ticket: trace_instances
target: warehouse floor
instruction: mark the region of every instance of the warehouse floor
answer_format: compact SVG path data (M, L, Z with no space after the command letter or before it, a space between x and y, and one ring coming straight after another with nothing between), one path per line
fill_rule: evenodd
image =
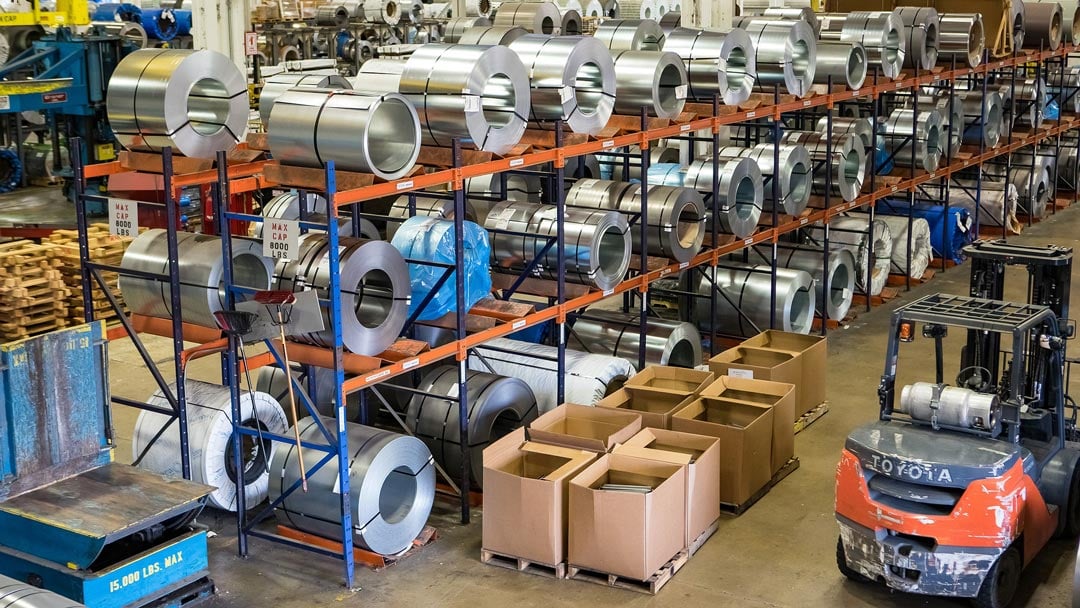
M400 563L377 574L358 567L355 592L343 589L339 562L253 539L250 559L236 557L235 519L215 513L200 518L219 534L212 541L211 566L220 595L208 604L214 607L276 606L297 608L343 602L390 606L547 606L616 606L622 608L641 606L957 606L965 604L894 594L875 586L854 584L843 579L835 565L836 528L833 517L833 472L848 430L877 416L876 388L880 374L890 309L915 297L938 291L967 293L968 266L961 266L883 307L861 314L851 327L830 333L828 392L832 411L798 436L796 448L802 466L739 518L723 519L718 532L655 598L574 581L556 581L487 566L479 562L482 511L475 510L472 525L460 526L451 505L438 505L430 521L439 528L440 540ZM1027 571L1015 606L1064 606L1070 602L1075 541L1054 541ZM151 391L152 381L128 342L116 342L111 347L113 389L116 394L144 400ZM1051 242L1080 249L1080 212L1071 209L1033 227L1014 242L1038 244ZM120 460L129 459L129 438L135 415L121 407L116 416ZM200 361L191 376L214 381L217 372L212 361ZM171 355L165 340L155 340L151 350L163 365ZM1023 281L1015 281L1011 298L1023 299ZM1074 312L1080 304L1080 283L1073 286ZM930 358L926 362L923 379L931 379Z

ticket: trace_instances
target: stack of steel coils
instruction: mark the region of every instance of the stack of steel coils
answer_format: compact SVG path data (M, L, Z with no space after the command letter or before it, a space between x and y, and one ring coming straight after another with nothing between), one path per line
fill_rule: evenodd
M597 309L589 309L574 321L569 344L582 351L608 354L634 361L638 361L640 340L640 316L636 313L626 313ZM646 322L645 343L646 351L645 364L692 368L702 364L702 340L697 328L691 323L649 317Z
M999 143L1003 124L1003 110L1002 97L998 91L990 87L984 96L982 90L956 91L956 101L960 104L964 117L963 143L975 145L983 144L988 148L996 147Z
M815 132L791 131L783 136L782 144L801 144L806 147L814 164L813 175L814 193L825 195L826 191L826 175L831 172L831 187L833 196L839 194L844 201L854 201L861 191L866 175L866 155L862 141L857 136L843 133L834 133L831 145L826 134ZM832 158L828 155L831 147Z
M780 213L796 216L800 215L806 207L810 199L812 187L812 162L808 150L802 144L780 144L762 143L749 148L736 146L728 146L719 148L716 153L722 157L732 157L743 156L753 159L757 164L763 178L775 179L776 193L779 203L774 199L773 181L763 185L763 202L762 211L771 212L775 208ZM780 168L774 171L778 159Z
M893 79L898 77L905 58L906 49L902 22L897 14L893 12L873 12L830 13L820 16L820 37L824 40L836 40L863 44L870 63L880 65L884 77Z
M902 23L906 50L904 61L904 67L930 70L936 65L938 57L938 34L940 19L936 10L931 7L900 7L895 11Z
M738 238L744 238L756 231L760 217L764 198L762 174L757 161L747 156L722 155L718 153L719 166L718 187L718 196L716 200L711 200L707 206L710 218L715 209L720 230L734 235ZM700 192L711 194L714 180L714 162L711 157L694 161L688 169L684 182L687 187L696 189ZM711 229L711 220L706 225L706 229Z
M485 27L479 26L464 30L457 43L472 45L496 45L507 46L514 40L529 33L523 26L491 26Z
M752 40L744 30L734 29L725 33L697 29L677 28L666 39L664 50L677 54L685 63L689 79L688 97L701 101L710 101L718 94L724 104L735 105L745 102L750 96L757 76L756 57Z
M692 286L700 297L693 298L696 323L703 332L711 332L714 328L717 333L748 337L753 336L770 327L783 331L806 334L812 329L815 311L815 280L805 271L777 267L775 275L775 324L773 324L773 271L770 265L750 265L733 262L726 262L719 266L705 269L696 285ZM716 297L716 316L712 319L710 292L715 288L719 292Z

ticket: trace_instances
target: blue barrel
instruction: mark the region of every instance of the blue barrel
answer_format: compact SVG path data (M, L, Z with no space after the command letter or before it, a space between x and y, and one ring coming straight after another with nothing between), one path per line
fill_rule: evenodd
M962 248L974 240L974 221L967 209L959 207L950 207L946 218L944 206L931 203L917 203L912 211L913 217L926 219L930 227L931 243L935 257L944 257L960 264L964 259ZM881 200L876 206L876 212L884 214L906 216L908 202L904 200L894 200L890 205Z
M173 13L176 20L178 30L177 35L181 36L190 35L192 28L192 11L188 10L174 10Z
M126 21L138 23L142 23L142 9L134 4L128 3L103 3L98 4L92 18L93 21Z
M172 9L149 9L142 12L142 24L147 33L148 37L157 39L164 42L172 40L178 35L179 27L176 17Z

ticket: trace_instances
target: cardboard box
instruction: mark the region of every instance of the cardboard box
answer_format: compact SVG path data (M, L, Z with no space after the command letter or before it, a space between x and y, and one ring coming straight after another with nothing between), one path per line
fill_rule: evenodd
M518 429L486 448L483 453L484 514L482 528L482 547L490 551L553 566L566 561L566 548L569 480L595 460L596 455L591 452L525 441L524 430Z
M720 504L719 473L720 467L720 440L714 437L659 429L646 428L642 430L624 444L618 445L612 453L634 456L678 464L687 456L691 458L687 466L687 482L686 517L687 525L686 540L688 547L720 517Z
M759 380L754 380L721 376L701 392L701 396L715 397L769 406L773 407L774 415L771 460L773 474L779 471L794 455L794 427L792 421L795 416L794 386L790 384Z
M790 353L741 345L720 353L711 358L708 363L709 367L718 377L725 376L747 379L767 380L795 385L794 401L798 410L800 384L802 383L801 368L794 354ZM795 415L802 415L801 411Z
M596 403L595 407L620 409L635 412L641 416L642 426L669 430L671 414L693 395L677 392L646 388L638 386L633 387L625 386Z
M608 453L600 457L570 481L568 561L570 565L639 580L646 580L686 546L686 465ZM650 486L649 493L599 489L607 483ZM689 455L684 455L683 461L689 461Z
M547 444L602 453L607 452L617 444L624 442L640 430L642 423L640 414L620 409L602 408L572 404L563 404L540 416L528 425L525 435L529 440Z
M743 346L772 350L792 354L798 363L800 371L796 403L796 416L800 416L804 413L816 407L826 400L827 374L827 340L825 336L814 336L771 330L767 330L743 342Z
M715 379L715 375L711 371L707 371L668 366L650 365L630 378L623 386L630 387L642 387L677 392L685 395L696 394Z
M773 409L767 406L713 397L699 397L673 414L671 430L720 438L721 456L719 477L720 487L720 499L722 503L737 505L744 503L771 480L771 448L774 419Z

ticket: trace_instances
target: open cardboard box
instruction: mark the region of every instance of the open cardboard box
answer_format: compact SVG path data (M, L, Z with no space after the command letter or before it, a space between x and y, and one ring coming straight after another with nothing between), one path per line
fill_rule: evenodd
M701 396L716 397L737 401L747 402L772 407L774 414L771 461L773 475L779 471L794 455L794 429L792 421L796 418L794 398L794 385L763 380L736 378L728 376L721 376L701 392Z
M690 457L687 467L687 482L686 515L687 527L686 540L688 547L720 517L719 471L720 467L720 440L714 437L646 427L625 443L615 447L613 453L633 456L677 464Z
M600 457L570 481L570 511L568 561L570 565L642 581L647 579L686 546L686 464L691 456L683 454L682 465L617 454L608 454ZM607 483L649 486L648 493L599 489Z
M486 550L552 566L566 562L566 548L569 480L596 459L596 455L591 452L525 441L524 429L517 429L486 448L483 453L484 514L482 528L482 546Z
M813 336L773 330L767 330L744 341L743 346L765 349L792 354L800 367L800 379L798 384L795 415L799 416L826 401L827 355L827 338L823 336Z
M800 384L802 383L801 368L793 353L782 352L740 345L717 354L708 361L709 368L719 377L724 375L737 378L765 380L795 385L794 398L795 408L798 409ZM800 411L795 414L796 418L804 412Z
M563 404L542 415L528 425L525 435L529 440L547 444L602 453L607 452L617 444L624 442L640 430L642 423L640 414L620 409L602 408L572 404Z
M625 386L596 403L595 407L606 408L612 408L636 412L641 416L642 426L663 429L670 429L670 415L681 406L692 395L636 386Z
M720 502L727 504L738 505L744 503L772 479L771 448L774 419L773 407L713 397L699 397L674 413L672 417L672 430L682 432L711 436L720 439L721 452L719 477L720 487Z
M641 387L676 392L685 395L696 394L713 380L716 376L711 371L707 371L677 367L650 365L633 376L625 383L623 387Z

